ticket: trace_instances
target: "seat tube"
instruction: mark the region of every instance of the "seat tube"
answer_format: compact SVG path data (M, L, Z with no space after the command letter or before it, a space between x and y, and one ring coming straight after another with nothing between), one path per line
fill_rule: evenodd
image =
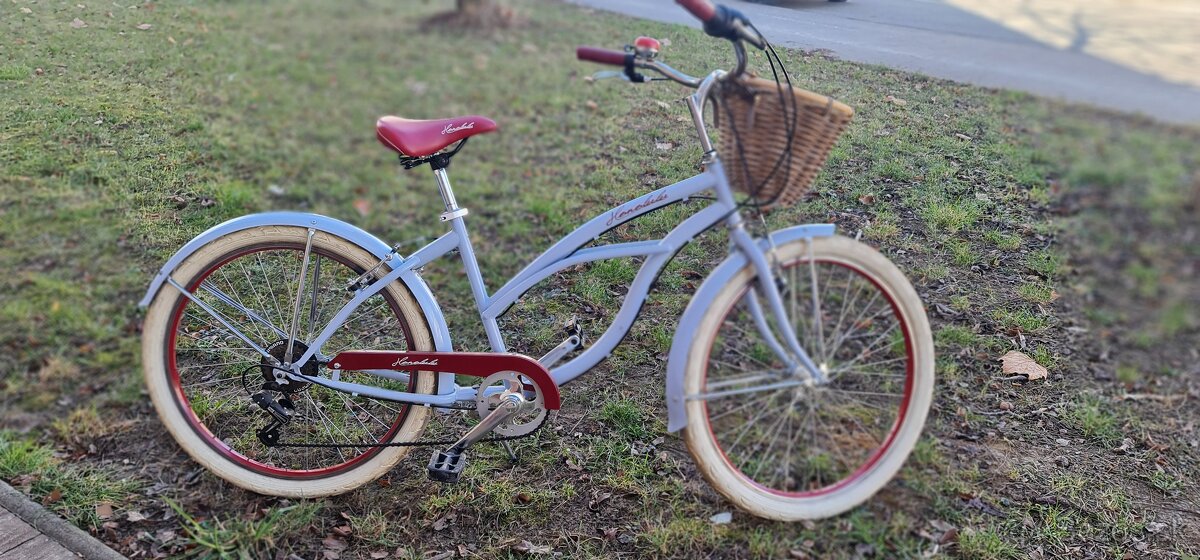
M482 312L487 306L490 299L476 258L464 218L468 213L466 209L458 207L445 167L438 167L433 170L446 210L439 219L444 222L449 222L458 239L458 248L465 272L470 285L483 326L493 352L506 352L507 350L499 330L497 321L483 316Z

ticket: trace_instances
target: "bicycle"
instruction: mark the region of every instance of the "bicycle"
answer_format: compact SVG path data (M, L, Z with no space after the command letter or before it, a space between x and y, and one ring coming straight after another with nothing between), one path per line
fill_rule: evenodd
M702 0L676 0L703 21L708 34L731 41L738 63L734 69L692 78L658 60L659 42L642 37L624 51L579 47L578 59L621 66L623 78L644 83L646 70L696 90L686 99L703 151L700 174L627 201L590 220L546 250L496 292L488 293L446 167L470 137L495 130L496 124L482 115L423 121L384 117L377 124L377 136L410 169L429 164L436 179L449 231L408 256L354 225L316 214L277 212L243 216L215 226L190 241L162 266L140 303L146 309L142 355L148 392L166 428L194 460L233 485L270 496L313 497L343 493L380 477L416 446L436 447L427 468L430 479L449 483L459 481L472 444L509 441L534 434L562 404L559 389L606 358L628 332L659 273L683 246L710 229L725 226L730 252L697 289L680 320L668 358L666 385L669 432L680 431L700 473L733 504L754 515L783 520L826 517L846 511L871 497L897 473L918 439L932 398L934 354L928 322L917 294L901 272L878 251L836 233L832 224L806 224L754 236L742 214L796 195L794 179L764 202L761 191L740 202L736 194L775 158L764 185L799 152L796 111L782 122L788 143L767 156L746 148L759 140L738 138L736 117L723 122L720 150L714 146L703 115L709 101L738 102L731 92L745 85L746 43L779 57L743 14ZM525 292L554 273L599 259L644 258L609 329L587 348L578 327L539 360L508 352L497 321ZM493 352L455 352L445 318L420 273L421 266L457 250ZM666 206L686 201L707 203L660 239L587 246L606 232ZM455 441L420 440L433 409L472 409L481 420ZM798 101L780 93L783 114ZM481 379L474 385L460 386L455 375ZM739 163L730 175L722 164L726 159Z

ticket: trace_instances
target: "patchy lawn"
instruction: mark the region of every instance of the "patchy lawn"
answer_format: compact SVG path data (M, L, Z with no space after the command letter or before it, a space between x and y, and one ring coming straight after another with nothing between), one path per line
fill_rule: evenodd
M969 558L1195 558L1200 552L1200 369L1200 225L1200 132L1002 91L988 90L796 51L782 53L798 84L849 102L859 113L808 201L767 216L770 227L825 220L881 249L905 269L928 306L939 348L939 386L927 432L902 475L871 502L837 520L780 525L735 513L730 524L713 525L708 518L730 507L698 478L680 440L665 433L661 382L670 335L689 294L724 249L719 233L688 250L669 268L634 332L612 358L565 391L565 406L554 425L518 446L523 461L512 466L498 447L479 447L464 484L438 487L423 476L427 452L416 452L381 482L334 499L296 502L246 494L197 469L162 430L140 386L137 300L151 274L174 249L212 223L270 207L314 211L349 219L388 240L415 243L439 233L439 201L427 170L397 174L394 158L373 139L373 119L389 112L417 118L481 112L498 120L503 131L472 142L450 170L492 288L576 224L616 203L692 174L698 154L678 86L584 80L596 68L573 60L576 43L618 47L640 34L669 38L665 60L695 74L730 61L726 45L692 30L544 2L513 1L527 26L479 35L422 30L421 20L451 4L370 1L256 4L9 2L0 9L0 267L0 476L127 554L314 558L331 551L343 557L519 557L548 548L569 557L906 557L939 554ZM560 323L577 315L595 336L611 317L633 263L619 262L553 281L505 318L512 347L535 355L560 341ZM454 262L427 268L462 349L483 349L483 332L470 321L469 291ZM1021 385L1003 381L997 357L1020 348L1052 371L1048 380ZM680 206L618 231L619 239L657 234L694 207Z

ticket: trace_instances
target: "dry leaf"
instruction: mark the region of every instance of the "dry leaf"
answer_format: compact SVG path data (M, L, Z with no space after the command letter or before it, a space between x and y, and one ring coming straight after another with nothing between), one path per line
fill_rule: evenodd
M371 205L369 200L360 198L354 200L353 205L358 212L361 216L365 217L370 214L371 209Z
M127 512L127 520L130 522L138 522L143 521L148 518L140 512L135 510Z
M70 24L71 27L76 29L85 28L87 27L87 24L79 18L75 18Z
M971 141L973 137L960 133L955 133L955 136L960 139L966 141Z
M171 36L168 36L168 42L174 45L175 43L176 45L176 40Z
M521 552L532 555L548 555L552 553L552 547L541 545L535 545L527 540L522 540L521 542L513 546L512 549L518 552Z
M140 30L148 30L152 28L152 25L147 23L143 23L136 26L136 28Z
M48 505L57 502L62 499L62 491L56 488L43 498L42 503L44 505Z
M1002 361L1002 371L1007 374L1014 374L1025 375L1029 381L1048 377L1048 370L1027 355L1018 351L1013 350L1008 352L999 359Z
M333 527L332 532L337 535L343 537L348 537L353 533L352 528L348 525L342 525Z
M327 549L337 551L345 550L348 546L344 540L332 536L328 536L321 541L321 544Z
M591 100L587 100L585 103L586 107L591 110L597 110L599 106L596 102Z
M113 515L113 505L106 503L102 503L95 506L95 512L98 518L102 520L110 519Z
M32 12L31 8L25 7L21 7L20 10L23 13L27 14L31 14Z
M661 150L671 150L674 146L674 144L670 142L656 142L655 145L656 149Z
M386 551L373 551L369 553L369 557L376 560L386 558L391 554Z
M908 102L902 99L897 98L889 94L885 99L886 101L894 104L898 106L906 106Z

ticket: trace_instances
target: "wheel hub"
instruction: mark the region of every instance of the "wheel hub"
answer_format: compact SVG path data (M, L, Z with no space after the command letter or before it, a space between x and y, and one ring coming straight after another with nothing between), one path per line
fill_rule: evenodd
M298 341L294 342L291 356L286 356L288 341L282 338L269 346L265 349L272 357L280 363L289 363L303 356L308 350L307 345ZM280 369L270 362L267 358L263 356L260 368L266 383L276 383L276 373L283 373ZM293 380L289 380L288 384L279 386L279 390L286 393L291 393L303 389L309 383ZM300 369L300 373L306 376L317 376L319 364L316 359L311 359Z

